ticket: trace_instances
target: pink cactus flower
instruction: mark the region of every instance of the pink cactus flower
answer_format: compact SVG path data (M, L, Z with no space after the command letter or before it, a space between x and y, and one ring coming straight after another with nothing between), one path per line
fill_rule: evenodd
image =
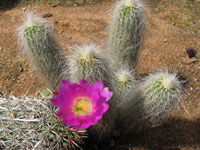
M76 127L74 128L78 129L86 129L91 126L95 124L102 118L104 113L108 110L109 106L106 102L112 97L112 92L109 91L107 87L105 88L104 89L102 81L98 81L91 85L84 79L82 79L81 81L80 79L80 84L72 83L70 81L66 80L62 80L58 92L54 92L54 97L50 99L51 103L55 106L59 108L56 114L58 117L62 118L62 122L64 125Z

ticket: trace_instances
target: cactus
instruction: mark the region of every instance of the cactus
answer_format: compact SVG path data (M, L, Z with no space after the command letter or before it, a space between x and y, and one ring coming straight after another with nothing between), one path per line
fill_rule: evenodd
M161 124L167 121L167 120L174 111L176 111L179 105L180 101L180 96L182 85L182 81L179 81L177 77L176 78L176 73L169 73L168 71L164 71L162 72L158 72L154 74L150 74L150 75L143 79L143 81L139 83L138 88L133 92L132 96L120 106L121 114L121 120L124 120L123 124L127 130L128 132L135 131L139 131L142 129L149 127L153 127Z
M114 8L111 14L112 15L111 20L109 24L109 37L108 44L111 51L116 60L121 63L127 65L132 69L132 68L135 64L137 60L137 56L140 44L141 44L142 40L142 36L144 28L144 22L145 18L144 11L144 5L138 0L120 0Z
M70 127L62 125L61 120L55 116L55 108L50 105L48 101L43 98L39 96L35 97L29 97L25 96L18 98L12 95L7 98L4 97L0 98L0 149L8 150L23 149L57 150L63 149L69 150L79 148L81 149L78 144L82 143L82 139L85 134L85 130L76 130Z
M137 0L121 0L116 6L113 12L113 16L109 26L110 27L109 36L109 45L113 58L111 58L102 51L100 47L93 44L88 44L81 46L75 46L68 57L64 56L55 38L53 27L45 21L33 16L33 13L29 13L23 25L18 29L20 42L26 53L34 70L37 70L51 89L55 90L58 86L61 79L66 79L76 83L85 78L91 84L99 80L103 81L104 85L114 92L112 99L108 103L110 107L101 120L95 125L89 128L89 132L93 135L100 141L107 139L111 135L112 131L115 127L115 121L122 123L120 126L124 133L138 131L145 128L159 125L167 121L171 114L177 109L180 102L180 96L182 84L177 78L175 73L170 73L167 71L151 74L142 80L140 83L135 80L132 68L136 63L137 54L141 43L144 26L145 15L144 14L144 6ZM11 104L3 98L0 99L1 108L0 106L0 141L1 139L0 148L4 148L21 149L31 149L29 148L42 149L48 146L49 149L56 149L67 148L71 149L70 146L74 146L74 148L78 146L74 141L81 142L81 137L80 133L85 131L77 131L72 128L66 127L60 124L58 118L54 117L55 109L41 99L24 97L20 99L10 96ZM16 134L18 128L22 131ZM116 113L120 115L116 119ZM114 60L114 64L110 64Z
M27 55L29 59L31 67L38 73L42 80L44 80L51 90L55 90L58 86L60 82L61 79L69 79L68 70L67 72L68 68L67 65L65 61L65 56L62 51L55 38L54 31L53 27L45 21L41 19L34 16L33 12L32 12L27 13L27 14L23 24L18 28L18 32L19 42L22 47Z
M104 55L99 46L95 46L97 45L90 43L92 44L86 44L82 46L74 46L76 47L72 48L72 52L69 58L69 70L71 78L70 77L71 81L75 82L79 82L79 80L83 78L87 80L90 84L94 83L95 81L102 80L105 86L111 85L110 84L111 77L112 75L112 71L107 57Z
M71 81L76 82L83 78L89 81L91 84L99 80L103 81L104 85L104 86L108 87L112 91L111 81L112 75L112 70L110 67L109 59L104 55L99 46L97 46L93 44L88 44L80 47L81 46L76 46L76 47L72 49L72 53L69 57L69 70L71 77ZM99 140L105 139L105 137L109 137L110 133L114 126L115 122L116 103L113 98L108 102L108 103L110 107L101 120L94 126L90 128L91 133Z
M115 94L119 101L117 103L119 106L124 101L130 96L130 92L132 92L135 88L137 82L134 77L133 71L129 71L129 69L124 67L123 68L116 71L115 70L113 81L113 89Z

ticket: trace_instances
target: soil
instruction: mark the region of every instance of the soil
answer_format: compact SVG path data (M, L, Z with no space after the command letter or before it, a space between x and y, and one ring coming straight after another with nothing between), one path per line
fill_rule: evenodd
M180 112L174 114L170 120L161 126L153 128L138 135L133 135L126 137L118 137L112 147L108 144L109 148L98 146L100 150L107 149L115 149L124 150L122 149L135 150L200 150L200 85L200 61L196 58L189 59L185 52L187 47L191 47L199 51L200 47L200 38L194 28L187 30L178 26L174 20L166 19L172 11L179 12L179 6L170 4L165 7L155 5L156 1L154 2L146 1L148 9L147 12L146 29L142 46L141 46L137 65L136 66L136 76L143 76L161 69L167 69L171 71L177 71L181 79L185 81L183 95L181 101ZM26 6L16 6L11 9L4 10L0 10L0 94L13 94L17 96L25 94L30 95L35 93L45 87L45 84L41 82L32 71L27 59L22 50L18 48L16 28L22 23L24 8L28 9L33 8L39 17L49 12L52 16L45 19L52 23L56 30L59 41L64 51L68 51L70 47L76 44L81 44L93 42L97 44L105 44L107 40L107 28L109 20L109 10L113 7L114 1L104 1L94 4L90 4L70 7L66 7L59 5L55 7L39 4L30 4Z

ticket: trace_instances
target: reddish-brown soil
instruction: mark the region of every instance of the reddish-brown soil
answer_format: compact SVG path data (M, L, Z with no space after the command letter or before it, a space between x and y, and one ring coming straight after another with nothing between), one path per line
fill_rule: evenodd
M163 19L164 15L172 9L176 10L178 8L169 7L169 9L157 12L154 9L153 5L150 4L147 13L146 30L144 36L143 44L141 47L137 66L136 67L136 75L144 76L151 72L154 72L161 69L176 70L182 78L186 80L182 100L180 113L174 114L172 119L170 119L168 123L137 135L115 139L115 147L109 148L97 148L101 150L108 149L117 149L121 150L125 149L134 150L198 150L200 149L200 95L200 62L195 58L189 59L184 51L188 47L192 47L196 49L200 49L200 38L199 38L193 34L183 34L183 30L179 28L174 24ZM104 2L95 4L70 7L66 7L60 6L54 7L36 4L29 4L28 8L33 8L38 16L42 16L42 14L49 13L53 14L53 16L46 19L54 25L62 48L66 51L75 44L95 42L97 44L104 44L107 40L107 27L109 19L109 10L115 2ZM31 70L28 61L17 46L17 39L16 28L20 26L23 16L23 7L18 6L11 9L0 11L0 93L13 94L19 96L26 93L33 94L37 91L45 87L45 85L39 81Z

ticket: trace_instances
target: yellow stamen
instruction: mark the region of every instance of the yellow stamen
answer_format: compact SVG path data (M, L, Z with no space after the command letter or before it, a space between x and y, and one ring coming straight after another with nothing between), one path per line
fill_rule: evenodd
M81 116L82 115L86 115L90 113L92 109L92 107L91 103L88 98L78 98L76 101L76 103L74 107L73 112L75 112L75 114Z

